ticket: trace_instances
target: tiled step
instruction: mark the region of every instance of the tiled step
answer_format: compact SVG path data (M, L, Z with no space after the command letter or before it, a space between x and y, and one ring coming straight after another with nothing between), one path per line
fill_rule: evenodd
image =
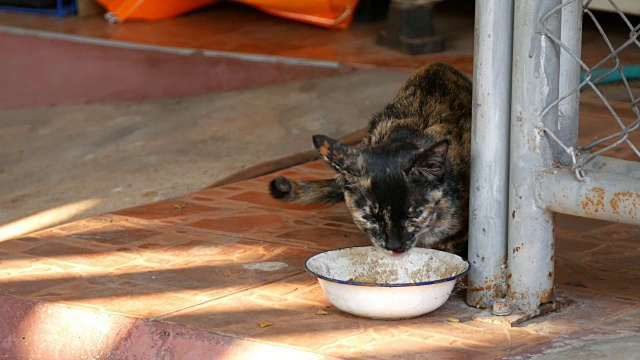
M373 359L416 359L428 353L431 358L485 358L544 351L553 347L557 336L578 340L597 334L613 334L621 330L638 333L633 317L638 310L639 290L621 285L634 283L638 276L633 259L637 257L636 228L599 222L583 227L577 218L560 218L557 273L560 293L577 301L575 305L512 329L470 320L479 310L465 305L463 292L453 296L443 307L422 317L398 321L369 320L349 315L330 306L314 278L304 271L303 264L308 257L327 249L368 244L368 240L354 226L344 204L302 207L278 202L267 196L267 182L278 174L300 179L330 177L330 171L318 161L269 175L71 223L24 237L0 242L0 321L4 323L0 358L77 358L78 354L103 358L193 358L252 358L256 353L295 359L331 357ZM624 252L612 255L597 243L599 239L616 248L626 244ZM617 261L621 266L611 267L605 275L598 266L608 261ZM605 280L591 280L591 276L607 276ZM586 238L577 238L582 226ZM321 308L329 315L315 314Z

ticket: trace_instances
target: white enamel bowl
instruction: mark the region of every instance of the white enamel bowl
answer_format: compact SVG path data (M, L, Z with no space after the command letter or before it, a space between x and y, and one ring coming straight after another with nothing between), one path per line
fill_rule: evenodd
M358 316L377 319L398 319L415 317L434 311L446 302L452 291L457 278L466 274L469 269L469 264L459 256L438 250L415 248L402 256L394 257L389 256L372 246L332 250L315 255L307 260L305 267L310 273L318 278L320 285L331 304L344 311Z

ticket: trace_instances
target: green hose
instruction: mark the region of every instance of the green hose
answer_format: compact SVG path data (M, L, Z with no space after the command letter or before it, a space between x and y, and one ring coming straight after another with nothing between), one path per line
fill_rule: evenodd
M598 79L602 76L613 70L613 68L609 68L594 70L591 74L591 78L595 83L600 84L606 84L610 83L621 82L622 80L621 71L624 75L628 81L636 80L640 80L640 64L638 65L632 65L622 66L621 70L615 71L609 75L599 80ZM581 82L584 81L586 72L581 73L581 74Z

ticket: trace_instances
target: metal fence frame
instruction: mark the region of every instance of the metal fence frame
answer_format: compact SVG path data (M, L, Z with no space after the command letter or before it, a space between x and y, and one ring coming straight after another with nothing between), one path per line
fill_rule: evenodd
M588 79L581 83L580 72L585 66L580 60L582 35L583 0L477 0L475 28L472 164L468 258L471 264L467 301L471 306L490 307L496 299L506 298L512 306L524 311L535 311L540 305L554 300L554 213L564 213L604 220L640 224L640 163L579 153L578 130L579 88L590 83ZM621 138L616 144L623 143L629 130L622 125Z

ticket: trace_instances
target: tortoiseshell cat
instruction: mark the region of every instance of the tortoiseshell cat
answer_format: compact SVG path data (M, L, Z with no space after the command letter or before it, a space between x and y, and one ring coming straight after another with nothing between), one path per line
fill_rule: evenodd
M270 191L273 197L287 202L306 203L321 203L345 200L356 225L367 234L374 244L391 255L399 255L418 245L465 255L468 225L472 83L462 73L445 64L433 63L422 68L410 76L390 104L371 118L368 131L359 147L349 147L324 135L313 136L313 144L322 157L338 172L334 179L315 181L293 181L280 176L271 182Z

